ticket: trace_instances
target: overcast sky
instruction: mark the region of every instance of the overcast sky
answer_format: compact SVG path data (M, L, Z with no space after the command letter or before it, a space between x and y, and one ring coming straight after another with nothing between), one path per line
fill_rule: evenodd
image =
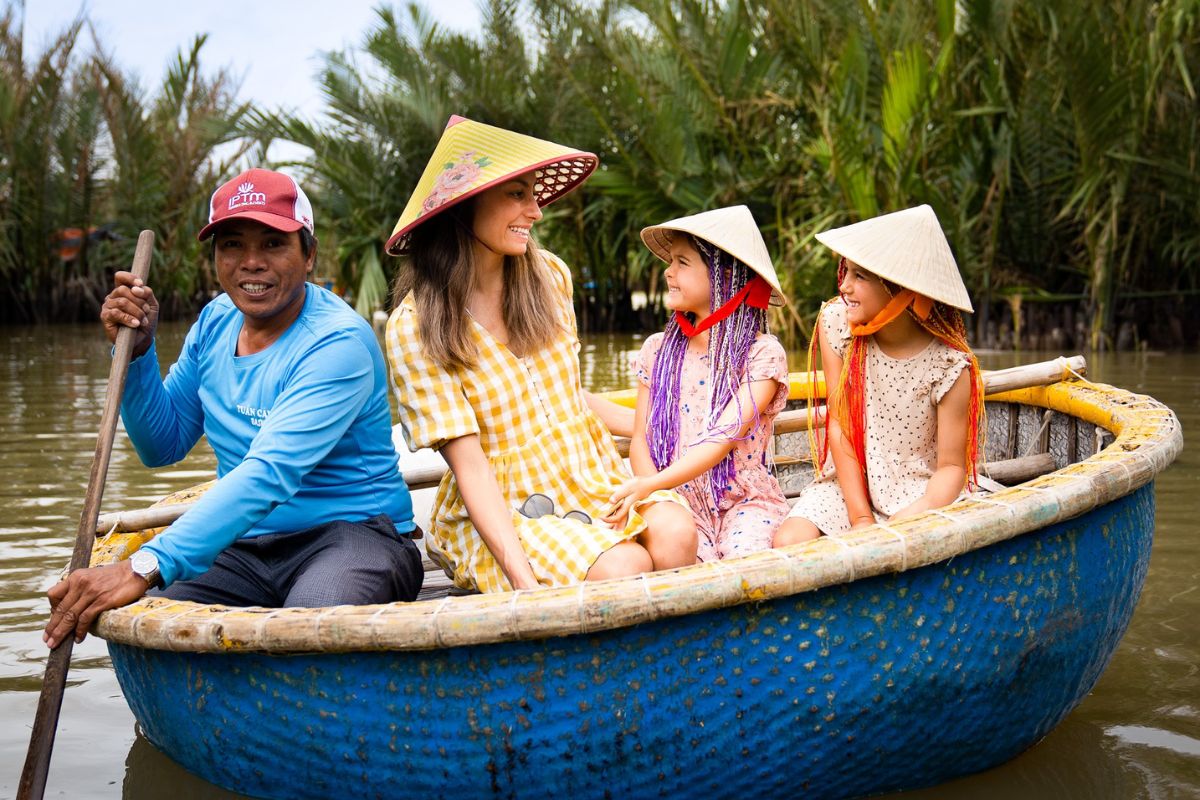
M320 53L360 44L365 32L374 22L379 0L206 0L180 3L175 0L25 0L25 38L27 55L40 52L84 9L94 25L99 40L123 68L137 72L144 90L152 91L161 80L169 60L182 47L187 47L198 32L210 34L201 54L201 67L207 71L225 66L242 79L240 99L257 100L273 107L290 107L312 116L322 107L315 75L321 64ZM443 25L463 31L478 30L480 16L475 0L420 0ZM90 37L85 37L85 52L91 52ZM392 3L401 11L406 3ZM15 0L0 0L1 7Z

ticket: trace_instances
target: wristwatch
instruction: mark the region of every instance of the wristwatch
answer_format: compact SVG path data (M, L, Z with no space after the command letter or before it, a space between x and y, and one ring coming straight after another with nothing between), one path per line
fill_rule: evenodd
M157 556L151 551L139 549L129 559L133 572L145 580L151 589L161 584L161 576Z

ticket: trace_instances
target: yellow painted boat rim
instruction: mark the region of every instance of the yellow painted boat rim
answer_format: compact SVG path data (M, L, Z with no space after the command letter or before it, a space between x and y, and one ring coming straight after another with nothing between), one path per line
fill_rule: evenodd
M985 497L967 500L893 524L879 524L843 537L830 537L734 559L635 577L556 588L440 598L421 602L305 609L232 608L149 598L102 615L93 632L111 642L172 651L293 653L422 650L584 634L786 596L872 576L921 567L1075 517L1127 495L1153 480L1183 449L1182 431L1174 412L1151 397L1088 381L1071 381L989 396L989 401L1012 402L1055 410L1112 431L1116 439L1104 450L1080 462ZM151 535L143 533L113 535L97 550L93 563L108 563L125 558Z

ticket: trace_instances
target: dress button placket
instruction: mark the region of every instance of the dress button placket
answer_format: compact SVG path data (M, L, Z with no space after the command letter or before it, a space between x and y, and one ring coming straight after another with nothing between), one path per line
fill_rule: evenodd
M529 381L533 388L536 397L543 410L544 414L549 418L549 409L545 398L542 391L542 388L529 364L529 357L523 356L520 361L527 374Z

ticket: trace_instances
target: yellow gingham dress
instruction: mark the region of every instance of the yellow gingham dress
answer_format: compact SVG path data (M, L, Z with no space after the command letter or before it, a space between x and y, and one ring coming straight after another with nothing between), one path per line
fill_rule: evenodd
M548 516L533 520L520 515L516 509L534 491L554 500L558 515L578 508L598 520L614 488L630 477L607 430L586 405L581 384L578 357L579 343L571 297L571 278L568 268L555 256L541 252L558 289L559 314L568 328L542 351L519 358L475 322L471 329L480 359L475 369L449 371L424 355L419 339L416 307L410 293L387 321L386 343L404 436L411 449L442 447L449 440L476 433L511 512L512 522L538 581L545 586L574 584L582 581L598 556L618 543L638 536L647 525L635 508L622 530ZM432 510L432 529L426 543L430 558L444 568L458 587L486 592L511 590L511 585L472 524L451 471L441 481ZM660 501L683 502L675 492L656 491L637 507Z

